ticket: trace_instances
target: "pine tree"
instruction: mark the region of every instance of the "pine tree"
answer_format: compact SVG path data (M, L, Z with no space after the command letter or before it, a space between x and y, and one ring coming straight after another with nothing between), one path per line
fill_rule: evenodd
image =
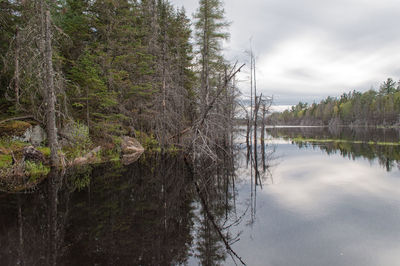
M201 69L200 80L201 82L200 86L201 104L204 108L210 101L210 96L218 83L218 77L215 73L221 73L221 65L223 61L223 58L221 54L222 46L222 42L228 39L229 35L225 30L229 24L224 17L224 10L222 7L222 2L219 0L200 0L199 5L200 5L195 15L196 22L195 23L195 31L196 43L198 47L199 58Z

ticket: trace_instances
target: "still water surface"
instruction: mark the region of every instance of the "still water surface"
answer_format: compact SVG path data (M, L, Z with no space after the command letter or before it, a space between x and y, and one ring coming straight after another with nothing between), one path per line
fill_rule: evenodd
M272 178L267 181L267 186L257 192L256 220L252 226L242 227L241 240L233 246L241 251L248 265L302 265L307 266L316 265L400 265L400 171L395 167L389 172L379 163L378 159L373 160L343 157L340 152L328 155L324 150L311 146L302 148L282 140L276 142L276 166L272 166ZM249 183L244 180L239 189L239 201L243 202L251 189ZM249 175L243 171L242 176Z
M328 132L324 129L274 129L268 131L267 154L269 167L265 173L261 172L262 186L254 187L254 169L246 163L246 153L244 145L235 159L235 183L222 180L209 189L209 208L235 251L249 265L356 265L364 266L373 265L400 265L400 175L399 164L400 145L369 145L368 141L398 141L398 131L380 133ZM176 265L180 264L197 265L235 265L226 252L223 243L208 220L193 186L193 179L180 156L147 155L132 166L126 168L114 164L78 169L62 175L58 173L55 178L42 184L37 190L26 194L0 194L0 265L24 265ZM346 142L312 143L292 142L296 137L309 138L317 136L332 139L346 139Z

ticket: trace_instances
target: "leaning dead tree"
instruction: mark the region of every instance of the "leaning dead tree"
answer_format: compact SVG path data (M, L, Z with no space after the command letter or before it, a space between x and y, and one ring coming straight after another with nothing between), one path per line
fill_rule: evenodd
M214 161L216 161L218 158L214 148L212 147L211 143L215 143L215 136L219 133L215 130L215 120L212 119L216 117L212 112L217 106L219 100L224 91L229 90L231 82L234 78L237 73L241 71L244 66L244 64L237 68L237 62L228 73L227 68L225 70L223 82L216 92L214 96L209 103L202 108L202 112L197 120L190 129L192 133L192 139L189 150L192 151L192 159L194 163L197 157L205 155ZM218 116L222 116L219 113Z
M215 219L210 207L210 201L208 198L215 184L218 183L218 175L209 175L205 168L210 169L215 168L222 158L229 158L230 154L228 150L232 139L229 131L233 127L228 122L234 123L232 117L234 113L231 109L234 101L234 90L233 81L236 75L244 66L244 64L239 67L235 64L229 71L225 65L223 77L211 98L210 94L209 102L202 107L198 118L191 127L182 131L181 134L188 134L190 139L189 145L186 149L188 152L185 160L193 177L193 183L207 217L223 243L227 252L234 258L238 259L243 265L245 265L242 259L232 248L226 236L222 232L223 228L219 226ZM222 108L226 105L232 105L227 108ZM225 184L229 184L226 179Z

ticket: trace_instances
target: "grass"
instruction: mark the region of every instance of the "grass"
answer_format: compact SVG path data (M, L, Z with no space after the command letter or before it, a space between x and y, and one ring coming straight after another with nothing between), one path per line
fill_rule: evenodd
M12 156L10 155L0 155L0 169L3 168L7 168L11 166L12 160Z
M375 128L384 129L399 129L400 127L400 126L396 125L392 126L394 125L390 126L384 126L380 125L382 126L378 126Z
M8 137L8 138L2 137L4 138L0 138L0 169L7 171L13 167L12 162L12 154L14 155L17 161L22 159L23 153L23 148L27 146L32 145L31 144L12 139ZM32 180L31 181L35 180L39 177L47 175L50 170L48 166L43 165L42 163L38 163L27 161L25 163L25 174L29 176ZM43 153L46 158L50 157L50 147L37 147L37 151L38 150Z
M385 146L400 146L400 142L381 142L367 141L369 142L363 141L358 141L339 139L319 139L307 138L298 137L290 139L295 142L300 142L319 143L343 143L362 144L374 145Z
M22 149L24 147L29 145L30 144L21 141L10 139L12 138L8 138L2 137L4 138L0 138L0 152L9 154L12 151L14 151Z
M50 167L46 166L41 163L38 163L27 161L25 163L25 169L26 175L30 176L30 181L33 181L37 179L38 177L45 176L50 172Z
M393 142L377 142L374 144L382 146L400 146L400 142L397 143Z
M37 151L38 150L43 153L43 155L47 158L51 157L50 156L50 154L51 152L49 147L37 147Z
M21 152L24 147L31 145L30 143L26 143L18 140L14 140L10 138L0 138L0 155L11 155L12 152L16 155ZM50 157L50 148L41 146L40 147L36 147L36 149L43 153L44 157Z
M4 138L0 138L0 169L6 169L12 167L12 154L15 154L14 155L17 160L21 159L23 155L22 153L22 149L29 144L20 141L14 140L10 138L6 138L2 137Z

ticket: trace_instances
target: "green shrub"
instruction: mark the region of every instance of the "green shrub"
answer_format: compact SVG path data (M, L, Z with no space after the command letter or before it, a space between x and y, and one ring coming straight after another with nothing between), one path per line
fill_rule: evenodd
M92 144L89 134L89 128L85 124L78 122L72 122L67 125L64 133L67 137L70 144L62 148L66 151L68 158L75 158L83 155L89 151Z
M89 149L92 143L89 134L89 129L85 124L78 122L76 122L71 124L70 133L70 135L72 138L73 143L75 146L83 148L85 150Z
M12 156L10 155L0 155L0 168L6 168L10 166L12 162Z
M50 168L46 166L44 166L41 162L39 163L28 161L26 161L25 164L25 169L26 175L29 175L31 180L31 181L36 179L39 177L47 175L50 171Z
M158 151L160 150L160 146L158 142L152 133L150 136L143 132L139 131L135 131L136 136L138 140L142 145L145 150L150 151Z
M29 145L30 144L20 141L11 139L10 137L3 137L1 138L0 139L0 151L10 153L8 152L13 151L21 149L24 147Z
M39 147L36 149L43 153L44 156L46 157L50 157L50 155L51 151L49 147Z

